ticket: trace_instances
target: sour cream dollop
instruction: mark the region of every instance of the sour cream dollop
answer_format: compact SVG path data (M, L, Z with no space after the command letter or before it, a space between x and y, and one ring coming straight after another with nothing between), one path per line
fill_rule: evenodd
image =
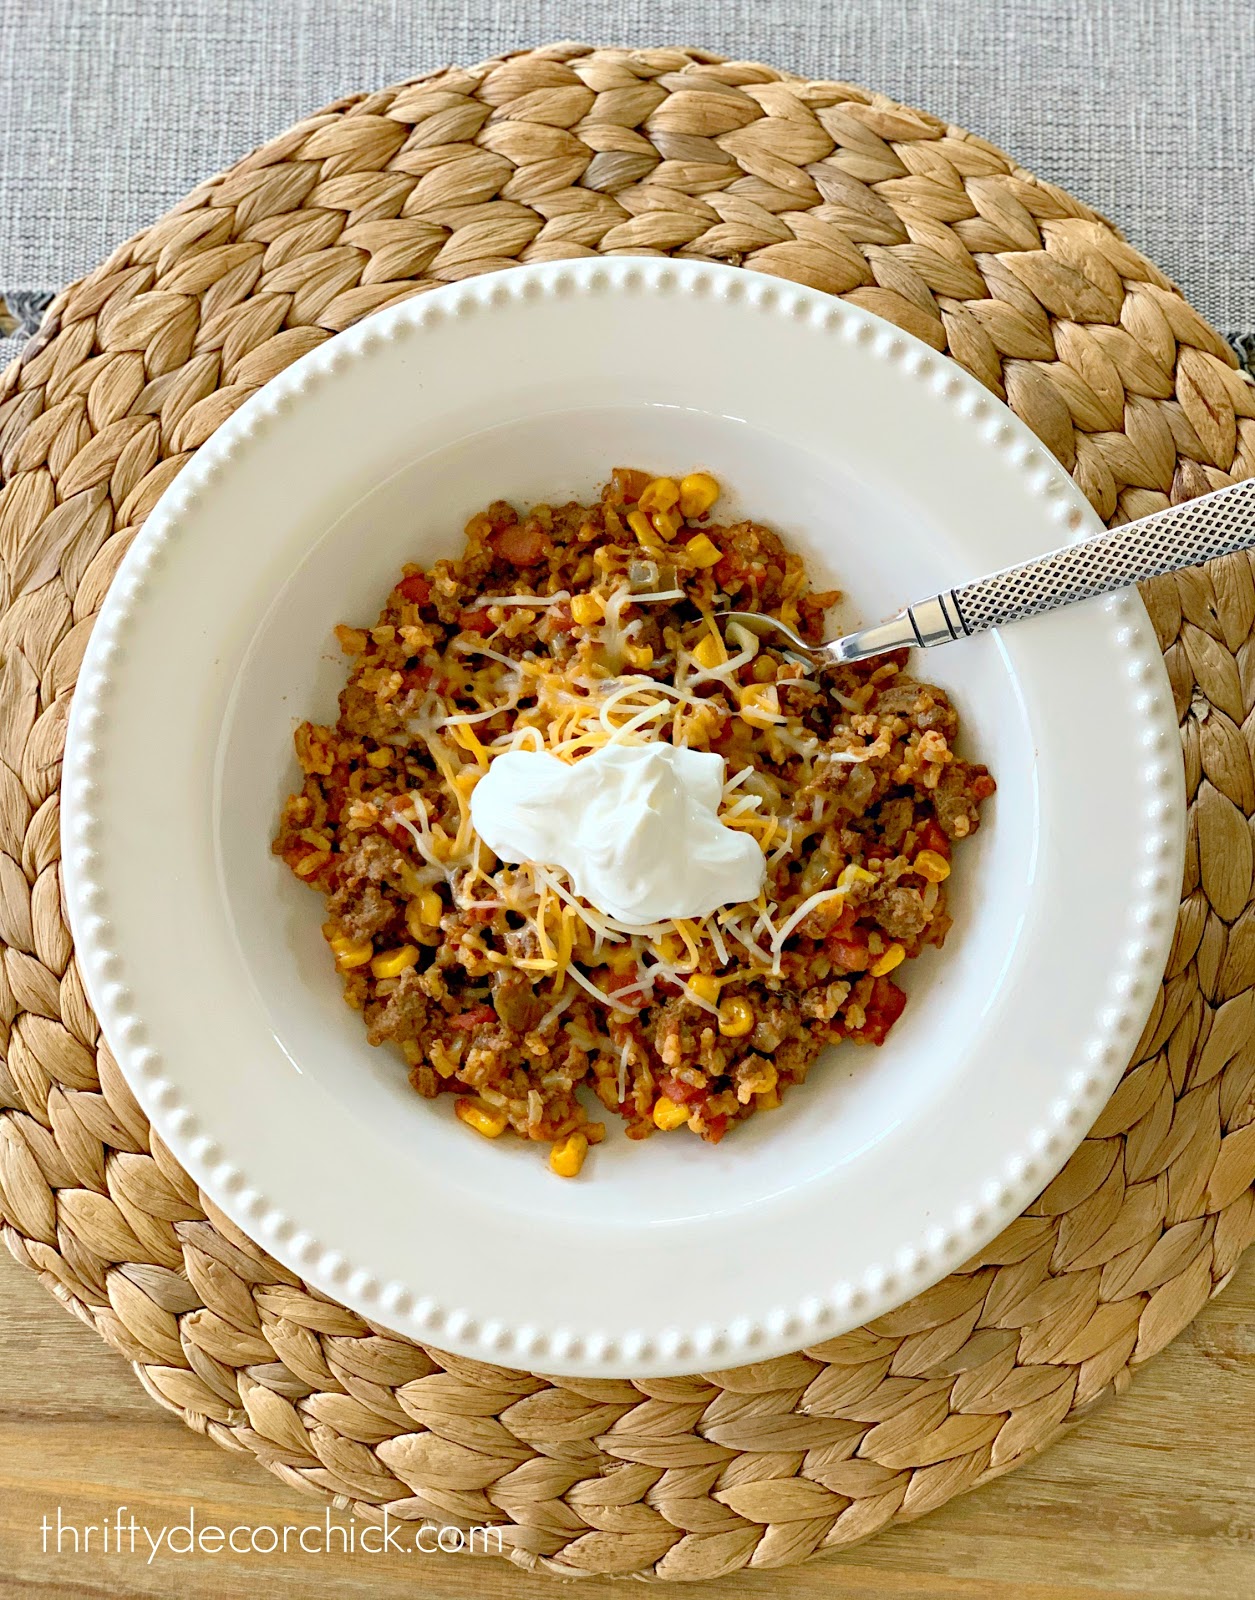
M471 793L471 818L478 835L501 860L516 863L526 861L565 869L577 893L600 911L628 924L705 916L721 905L754 899L763 885L767 863L753 837L725 826L717 817L725 776L724 757L658 742L638 745L609 744L571 765L543 752L513 751L497 756Z

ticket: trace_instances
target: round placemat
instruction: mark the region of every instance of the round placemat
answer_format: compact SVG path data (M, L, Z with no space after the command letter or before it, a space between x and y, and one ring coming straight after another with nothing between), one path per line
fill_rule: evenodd
M602 253L671 253L740 263L842 295L949 353L1026 420L1113 524L1255 472L1255 394L1225 343L1106 221L976 137L876 94L678 49L623 51L560 45L335 103L213 179L54 302L42 329L0 383L0 1018L0 1209L10 1250L132 1363L149 1393L194 1428L364 1518L496 1526L513 1560L562 1573L647 1573L682 1580L792 1563L916 1516L1015 1466L1114 1391L1224 1284L1255 1231L1255 914L1251 818L1255 811L1255 568L1241 555L1145 588L1181 720L1190 810L1181 911L1166 976L1133 1062L1097 1124L1060 1176L986 1251L933 1289L857 1331L800 1353L731 1371L640 1381L558 1379L472 1362L400 1338L309 1290L226 1221L177 1167L136 1106L87 1006L59 893L58 782L68 706L91 622L136 528L197 446L263 381L362 314L442 282L527 261Z

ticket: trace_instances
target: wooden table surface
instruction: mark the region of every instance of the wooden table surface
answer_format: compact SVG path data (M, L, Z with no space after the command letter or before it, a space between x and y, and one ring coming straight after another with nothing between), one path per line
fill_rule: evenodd
M1012 1600L1252 1600L1255 1595L1255 1257L1253 1251L1226 1290L1139 1378L1131 1392L1083 1424L1033 1464L857 1549L798 1568L739 1575L704 1586L712 1600ZM295 1527L323 1524L323 1504L284 1486L249 1457L225 1453L149 1401L126 1363L54 1301L32 1277L3 1255L0 1259L0 1597L79 1600L148 1596L201 1600L318 1595L323 1600L363 1594L454 1600L541 1600L565 1593L592 1600L629 1593L618 1580L581 1579L577 1589L497 1560L470 1556L301 1554L292 1536L289 1555L160 1554L151 1563L141 1534L135 1552L73 1554L66 1533L61 1554L42 1548L41 1519L78 1527L114 1518L119 1507L151 1531L186 1521L189 1504L201 1524Z

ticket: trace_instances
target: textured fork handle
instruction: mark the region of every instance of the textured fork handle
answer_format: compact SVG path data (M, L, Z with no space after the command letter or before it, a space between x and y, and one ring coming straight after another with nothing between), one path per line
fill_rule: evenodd
M1061 549L1026 564L1003 570L910 609L912 613L929 612L939 605L953 637L960 637L1041 613L1255 545L1255 479L1250 479L1129 523L1107 534Z

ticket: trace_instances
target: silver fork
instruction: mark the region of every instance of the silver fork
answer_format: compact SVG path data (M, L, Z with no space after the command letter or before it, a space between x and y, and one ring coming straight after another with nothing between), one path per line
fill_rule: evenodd
M774 618L753 612L731 611L718 614L763 638L779 633L793 650L821 669L844 665L906 647L928 647L953 641L1161 575L1255 546L1255 477L1126 524L1109 533L1058 550L908 606L887 621L819 645L810 645L791 628Z

